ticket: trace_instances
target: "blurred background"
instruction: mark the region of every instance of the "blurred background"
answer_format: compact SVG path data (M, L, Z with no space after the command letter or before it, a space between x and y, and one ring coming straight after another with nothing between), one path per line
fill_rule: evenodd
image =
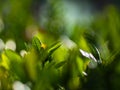
M66 43L67 47L71 49L71 46L75 44L79 48L86 51L89 51L89 44L94 45L99 50L101 59L103 60L103 65L98 66L91 70L87 69L88 76L85 78L86 80L81 81L81 90L119 90L120 88L120 33L120 10L119 12L120 6L120 0L0 0L0 52L4 48L9 48L18 53L22 51L21 50L25 49L25 43L30 43L34 35L35 36L36 35L41 41L43 43L47 46L49 46L54 42L58 40L61 40Z

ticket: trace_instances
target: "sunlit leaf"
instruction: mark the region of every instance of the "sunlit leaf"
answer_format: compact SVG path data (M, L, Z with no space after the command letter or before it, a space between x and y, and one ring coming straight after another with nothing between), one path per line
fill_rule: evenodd
M32 45L40 52L41 47L41 43L39 39L37 37L33 37L32 41Z
M25 72L23 64L23 60L22 59L19 55L14 52L10 50L6 50L5 53L5 54L7 57L9 61L9 66L11 70L14 74L18 76L18 78L24 81L26 76L25 77Z
M65 64L66 62L67 61L63 61L55 65L55 68L59 68Z
M36 52L34 51L36 50L32 49L31 50L27 55L26 54L24 58L25 60L25 67L27 71L28 75L28 76L32 81L36 81L37 79L37 65L38 65Z
M51 53L52 53L60 47L61 45L62 44L58 43L56 44L52 47L50 48L48 52Z
M2 59L0 63L0 66L2 66L7 69L9 70L10 67L9 66L10 63L8 58L3 52L1 56L2 58Z

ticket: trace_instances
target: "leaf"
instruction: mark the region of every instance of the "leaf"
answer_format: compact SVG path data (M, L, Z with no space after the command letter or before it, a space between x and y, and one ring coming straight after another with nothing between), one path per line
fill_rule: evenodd
M47 51L51 54L62 45L59 43L56 44Z
M9 66L9 60L7 56L6 57L5 53L1 53L3 54L1 55L2 59L0 63L0 66L2 66L6 69L9 70L10 69Z
M56 63L54 61L52 62L47 61L45 64L45 68L49 69L55 66Z
M39 39L37 37L33 37L32 42L33 47L37 49L36 50L40 51L41 47L41 43Z
M63 61L55 65L55 68L59 68L65 64L66 62L67 61Z
M21 62L21 57L16 53L11 50L5 50L5 53L8 58L12 61L19 62Z
M60 43L60 41L57 41L55 42L48 47L51 48Z
M102 63L102 60L101 59L99 50L96 48L95 43L96 45L96 40L95 40L97 37L95 33L93 32L86 32L85 31L84 36L88 43L90 43L89 46L90 49L93 55L96 59L98 63Z
M97 57L96 57L98 61L98 63L102 63L102 62L99 50L95 47L95 49L97 53Z
M30 45L29 45L26 43L24 43L26 50L29 51L30 49Z
M92 53L96 59L98 63L102 63L101 56L99 50L95 47L97 46L92 45L90 48Z
M44 54L45 60L43 60L43 64L44 63L49 60L49 61L53 60L51 58L51 56L55 50L56 50L62 45L59 43L58 42L56 46L56 44L52 47L49 49L48 47L48 52L45 52L44 50L45 56Z
M97 38L96 33L92 31L90 32L91 31L87 31L83 33L85 34L83 35L86 41L91 44L96 44L96 40L95 39Z
M37 79L37 70L38 60L36 51L34 49L30 49L32 50L26 55L25 56L24 58L25 62L25 68L27 71L28 76L32 81L36 81Z
M26 80L26 77L24 67L22 58L16 53L10 50L6 50L5 53L5 54L7 57L9 61L9 66L11 71L16 75L18 76L16 77L18 77L22 80Z

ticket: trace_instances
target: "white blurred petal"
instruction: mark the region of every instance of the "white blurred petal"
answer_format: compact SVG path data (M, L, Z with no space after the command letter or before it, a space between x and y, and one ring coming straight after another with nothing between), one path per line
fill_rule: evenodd
M84 52L81 48L80 50L81 54L86 57L89 58L89 53L85 51Z
M20 53L20 54L23 58L24 56L25 55L28 53L24 50L21 50Z
M83 71L82 74L86 76L87 76L87 73Z
M31 90L30 87L29 87L26 85L24 85L24 90Z
M61 36L61 40L64 46L65 46L70 49L76 47L76 44L66 36Z
M23 84L19 81L15 81L13 85L13 90L25 90L24 85L25 84Z
M19 81L15 81L13 84L13 90L31 90L30 87L29 87L25 84L23 84L23 83Z
M5 45L5 49L10 49L14 51L16 50L16 45L15 41L11 40L8 40Z
M80 52L83 56L95 61L96 62L97 62L96 58L90 53L87 52L81 49L80 48Z

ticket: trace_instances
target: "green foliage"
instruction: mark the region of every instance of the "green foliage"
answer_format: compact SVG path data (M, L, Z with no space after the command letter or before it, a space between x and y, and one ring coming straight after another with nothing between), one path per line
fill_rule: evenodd
M10 79L11 84L10 85L11 89L13 84L16 80L18 80L24 83L31 82L32 84L31 86L32 90L37 90L41 89L42 90L51 89L51 90L55 89L59 89L62 87L68 89L76 89L80 88L79 85L80 83L79 78L83 78L83 73L81 73L87 69L85 68L87 64L85 64L79 55L80 52L77 51L79 51L76 47L71 50L68 49L68 54L67 58L62 61L56 61L54 57L53 59L53 53L59 53L54 51L60 49L61 45L59 42L55 43L49 47L43 48L40 41L37 37L34 37L32 40L32 45L24 56L24 57L19 56L19 55L14 52L10 50L4 50L6 51L2 52L2 56L1 67L5 69L8 73L12 79L11 81ZM1 81L1 85L5 84L9 84L10 83L3 82ZM1 76L1 80L3 78L3 76ZM5 87L8 89L10 88ZM3 87L5 86L0 86ZM67 80L64 80L65 79Z
M100 15L96 15L93 20L89 26L88 25L81 27L78 22L74 27L71 35L67 36L67 24L65 27L64 19L62 11L59 7L63 3L58 0L47 0L47 7L46 11L47 13L46 17L47 21L44 23L43 27L39 27L37 23L40 21L35 20L31 11L31 6L34 1L30 0L22 0L19 2L15 0L9 1L2 1L0 4L0 19L4 22L5 26L3 31L0 31L0 37L5 43L1 44L0 40L0 90L15 90L14 87L17 80L24 86L24 88L28 87L32 90L88 90L107 90L105 89L119 90L120 86L119 82L120 80L120 48L119 50L120 42L120 30L119 32L120 26L119 27L120 17L119 12L114 6L109 6L103 11L102 11ZM16 42L17 50L15 51L6 48L6 42L8 39L12 39ZM21 49L25 49L23 55L18 53L23 50ZM3 44L5 44L5 47L1 49ZM37 32L38 34L32 35ZM0 24L1 25L1 21Z

